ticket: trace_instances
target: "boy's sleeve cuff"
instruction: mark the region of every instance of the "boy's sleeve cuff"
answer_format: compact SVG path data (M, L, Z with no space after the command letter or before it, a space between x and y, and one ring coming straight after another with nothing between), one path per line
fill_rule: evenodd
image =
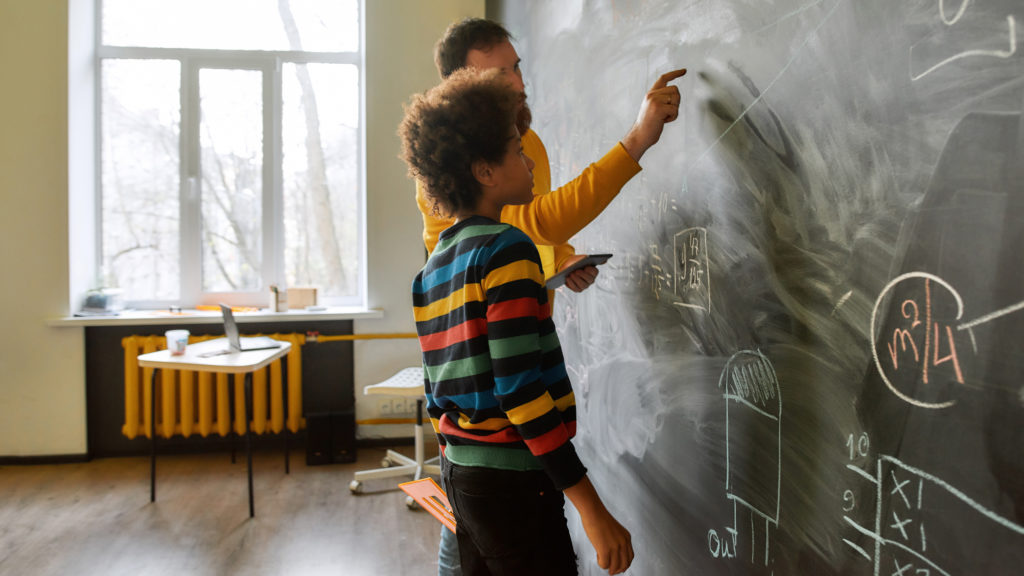
M551 479L556 489L562 491L577 484L586 474L587 470L578 456L572 443L568 442L556 450L539 458L546 472Z

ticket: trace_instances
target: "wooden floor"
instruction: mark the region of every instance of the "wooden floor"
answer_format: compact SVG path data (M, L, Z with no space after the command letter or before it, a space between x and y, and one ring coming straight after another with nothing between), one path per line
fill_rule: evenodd
M306 467L303 453L292 453L291 475L283 474L283 453L271 451L254 453L255 519L248 518L246 471L244 452L233 465L228 454L163 455L157 461L157 502L149 502L149 458L105 458L86 463L0 467L0 574L67 575L289 575L435 575L439 523L422 510L410 511L396 479L365 482L365 494L354 496L347 490L353 471L378 467L385 451L381 448L360 448L358 463ZM398 451L411 455L412 447L401 447Z

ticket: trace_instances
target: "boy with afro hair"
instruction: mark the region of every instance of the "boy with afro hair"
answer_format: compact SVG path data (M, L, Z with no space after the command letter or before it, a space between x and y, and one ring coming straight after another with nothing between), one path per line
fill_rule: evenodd
M456 518L459 549L464 574L516 575L577 574L576 561L564 514L564 493L577 509L600 566L615 574L625 571L634 557L629 534L606 510L570 440L575 435L575 401L554 326L537 248L524 232L500 221L502 207L531 202L534 164L524 153L515 120L524 103L521 95L495 70L463 69L424 94L414 96L401 123L402 157L434 210L456 221L440 234L437 246L412 284L415 322L423 355L427 409L444 456L442 475Z

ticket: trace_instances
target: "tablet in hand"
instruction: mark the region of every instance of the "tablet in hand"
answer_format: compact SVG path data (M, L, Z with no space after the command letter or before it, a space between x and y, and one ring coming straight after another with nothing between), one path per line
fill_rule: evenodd
M604 264L613 254L592 254L586 256L577 262L563 270L548 280L545 285L548 290L553 290L564 285L567 276L577 270L590 266L595 266Z

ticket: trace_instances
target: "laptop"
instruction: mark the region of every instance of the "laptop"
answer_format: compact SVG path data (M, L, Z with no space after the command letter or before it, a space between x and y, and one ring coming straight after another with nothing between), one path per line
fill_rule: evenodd
M199 357L205 357L256 350L271 349L281 347L281 343L266 336L250 337L241 337L230 306L219 304L222 313L226 338L222 339L216 339L210 342L223 342L227 347L216 349L202 353Z

